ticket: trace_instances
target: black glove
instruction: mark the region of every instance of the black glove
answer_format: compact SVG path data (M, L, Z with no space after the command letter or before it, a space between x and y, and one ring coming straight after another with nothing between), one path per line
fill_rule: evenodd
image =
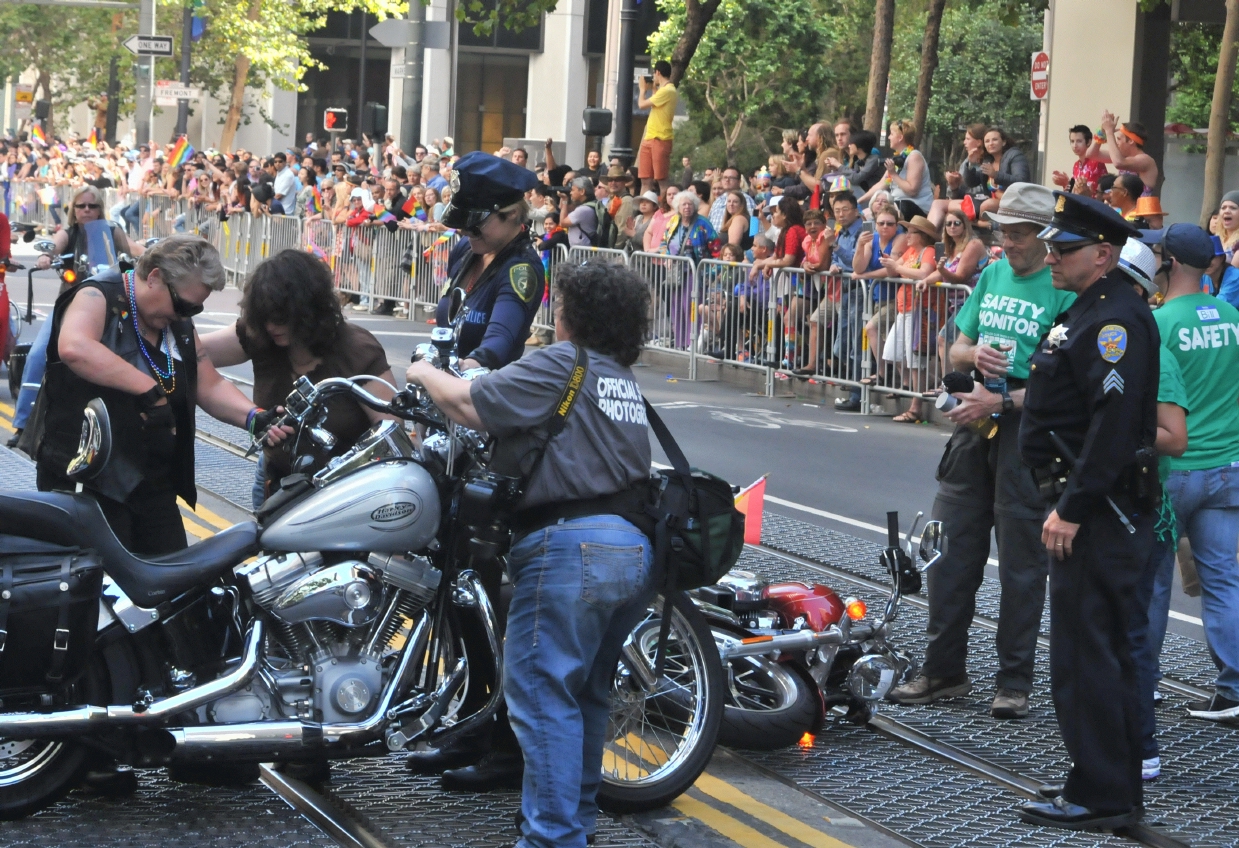
M170 403L166 403L146 408L143 412L144 417L143 426L144 430L153 430L160 429L173 430L176 424L174 415Z
M247 430L253 442L262 438L270 427L283 416L284 412L282 408L276 408L269 410L264 410L256 407L247 419Z

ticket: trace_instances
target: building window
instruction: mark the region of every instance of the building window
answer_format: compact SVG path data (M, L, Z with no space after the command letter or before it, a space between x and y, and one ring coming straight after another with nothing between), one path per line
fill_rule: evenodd
M458 40L461 47L494 48L538 52L542 52L542 21L540 17L538 24L520 32L516 32L497 26L493 30L490 35L479 35L475 33L471 24L459 23ZM482 0L487 13L495 7L496 0Z
M527 90L529 71L529 57L517 55L461 52L458 56L454 148L458 154L476 150L492 152L502 147L504 137L525 138Z

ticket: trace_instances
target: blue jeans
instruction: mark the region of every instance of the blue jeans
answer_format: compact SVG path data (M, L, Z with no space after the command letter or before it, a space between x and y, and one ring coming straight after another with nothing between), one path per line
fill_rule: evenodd
M648 538L627 521L612 514L565 520L519 539L509 555L508 572L515 586L507 621L503 678L510 719L525 759L522 808L525 819L518 848L583 848L596 827L598 791L613 678L623 642L642 615L654 593L651 583L652 553Z
M141 220L141 201L135 201L131 203L118 203L109 210L109 220L126 231L130 235L135 237L140 234Z
M253 511L257 512L265 502L266 498L266 482L265 453L261 448L258 452L258 459L255 468L255 473L251 493Z
M859 285L852 287L845 281L841 294L839 318L833 354L840 364L845 380L859 380L861 375L862 357L861 337L863 333L864 323L862 312L864 289ZM849 402L860 403L861 393L859 388L854 387L849 390Z
M13 424L15 429L24 429L37 396L46 367L46 354L53 323L53 313L49 313L35 338L27 357L22 376L22 384L17 400Z
M1239 701L1239 620L1234 613L1239 607L1239 562L1235 559L1239 548L1239 466L1224 466L1219 468L1191 471L1173 470L1166 484L1178 519L1179 535L1189 538L1200 581L1202 614L1207 641L1220 668L1216 691L1230 700Z
M1139 689L1142 744L1141 759L1150 759L1160 755L1155 736L1156 724L1153 695L1160 677L1159 660L1167 625L1170 594L1175 558L1175 547L1168 538L1164 541L1155 540L1144 563L1141 578L1136 588L1135 606L1129 632Z

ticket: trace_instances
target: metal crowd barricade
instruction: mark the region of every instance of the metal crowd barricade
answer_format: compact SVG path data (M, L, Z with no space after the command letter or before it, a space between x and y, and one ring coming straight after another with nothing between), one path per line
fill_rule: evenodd
M695 306L699 299L697 280L697 268L690 258L641 252L635 252L628 257L628 266L637 274L649 282L651 289L651 338L647 346L690 354L690 379L695 377L696 359L694 342L698 327Z
M248 259L252 217L248 212L230 214L226 220L221 221L218 230L218 240L216 246L221 255L221 260L230 282L237 288L241 288L248 273Z
M697 354L746 367L767 370L763 360L767 329L767 303L769 296L769 280L759 273L754 273L751 263L737 263L705 258L697 265L698 297L694 306L696 335L694 346Z
M411 272L416 270L417 263L424 261L416 247L420 246L419 232L399 228L393 231L384 226L370 228L375 232L373 243L374 291L376 297L403 304L410 315L413 309L413 277ZM406 253L414 252L414 263L409 272L399 267ZM372 308L378 303L372 301Z
M866 326L867 342L876 362L874 388L888 393L914 398L935 388L945 372L950 370L944 335L940 332L954 316L971 290L969 286L940 284L921 290L917 280L873 280L874 314Z
M374 289L375 235L375 228L366 226L350 227L342 224L337 233L336 244L337 253L336 260L333 264L333 273L338 291L358 296L368 303Z
M264 237L260 253L261 258L265 259L287 249L299 249L301 245L302 219L296 216L284 216L271 215L263 216L264 226Z
M335 240L337 226L324 218L304 222L300 235L301 240L300 245L306 251L312 253L329 264L333 264Z
M448 263L451 252L459 240L458 234L451 230L440 233L429 231L414 232L415 239L411 242L414 248L412 271L412 302L432 311L437 306L442 291L447 282ZM413 316L412 305L409 314Z
M569 250L566 245L561 244L544 256L544 270L545 286L542 302L532 324L532 329L553 333L555 328L554 309L554 280L556 271L560 265L568 261Z
M566 261L575 264L583 264L590 261L601 261L614 264L628 264L629 255L623 250L619 249L600 248L587 246L572 246L568 248Z

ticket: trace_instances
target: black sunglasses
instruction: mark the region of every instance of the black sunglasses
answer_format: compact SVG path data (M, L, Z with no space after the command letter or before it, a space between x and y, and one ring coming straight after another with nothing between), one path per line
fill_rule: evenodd
M1060 259L1064 256L1070 254L1087 247L1093 246L1093 242L1085 242L1074 245L1065 249L1061 247L1055 242L1046 242L1046 250L1048 255L1053 255L1056 259Z
M101 204L75 204L74 208L78 210L89 210L93 209L96 210L101 209Z
M204 304L195 304L188 302L181 298L174 287L166 281L164 281L169 292L175 314L182 318L191 318L201 313L204 309Z

